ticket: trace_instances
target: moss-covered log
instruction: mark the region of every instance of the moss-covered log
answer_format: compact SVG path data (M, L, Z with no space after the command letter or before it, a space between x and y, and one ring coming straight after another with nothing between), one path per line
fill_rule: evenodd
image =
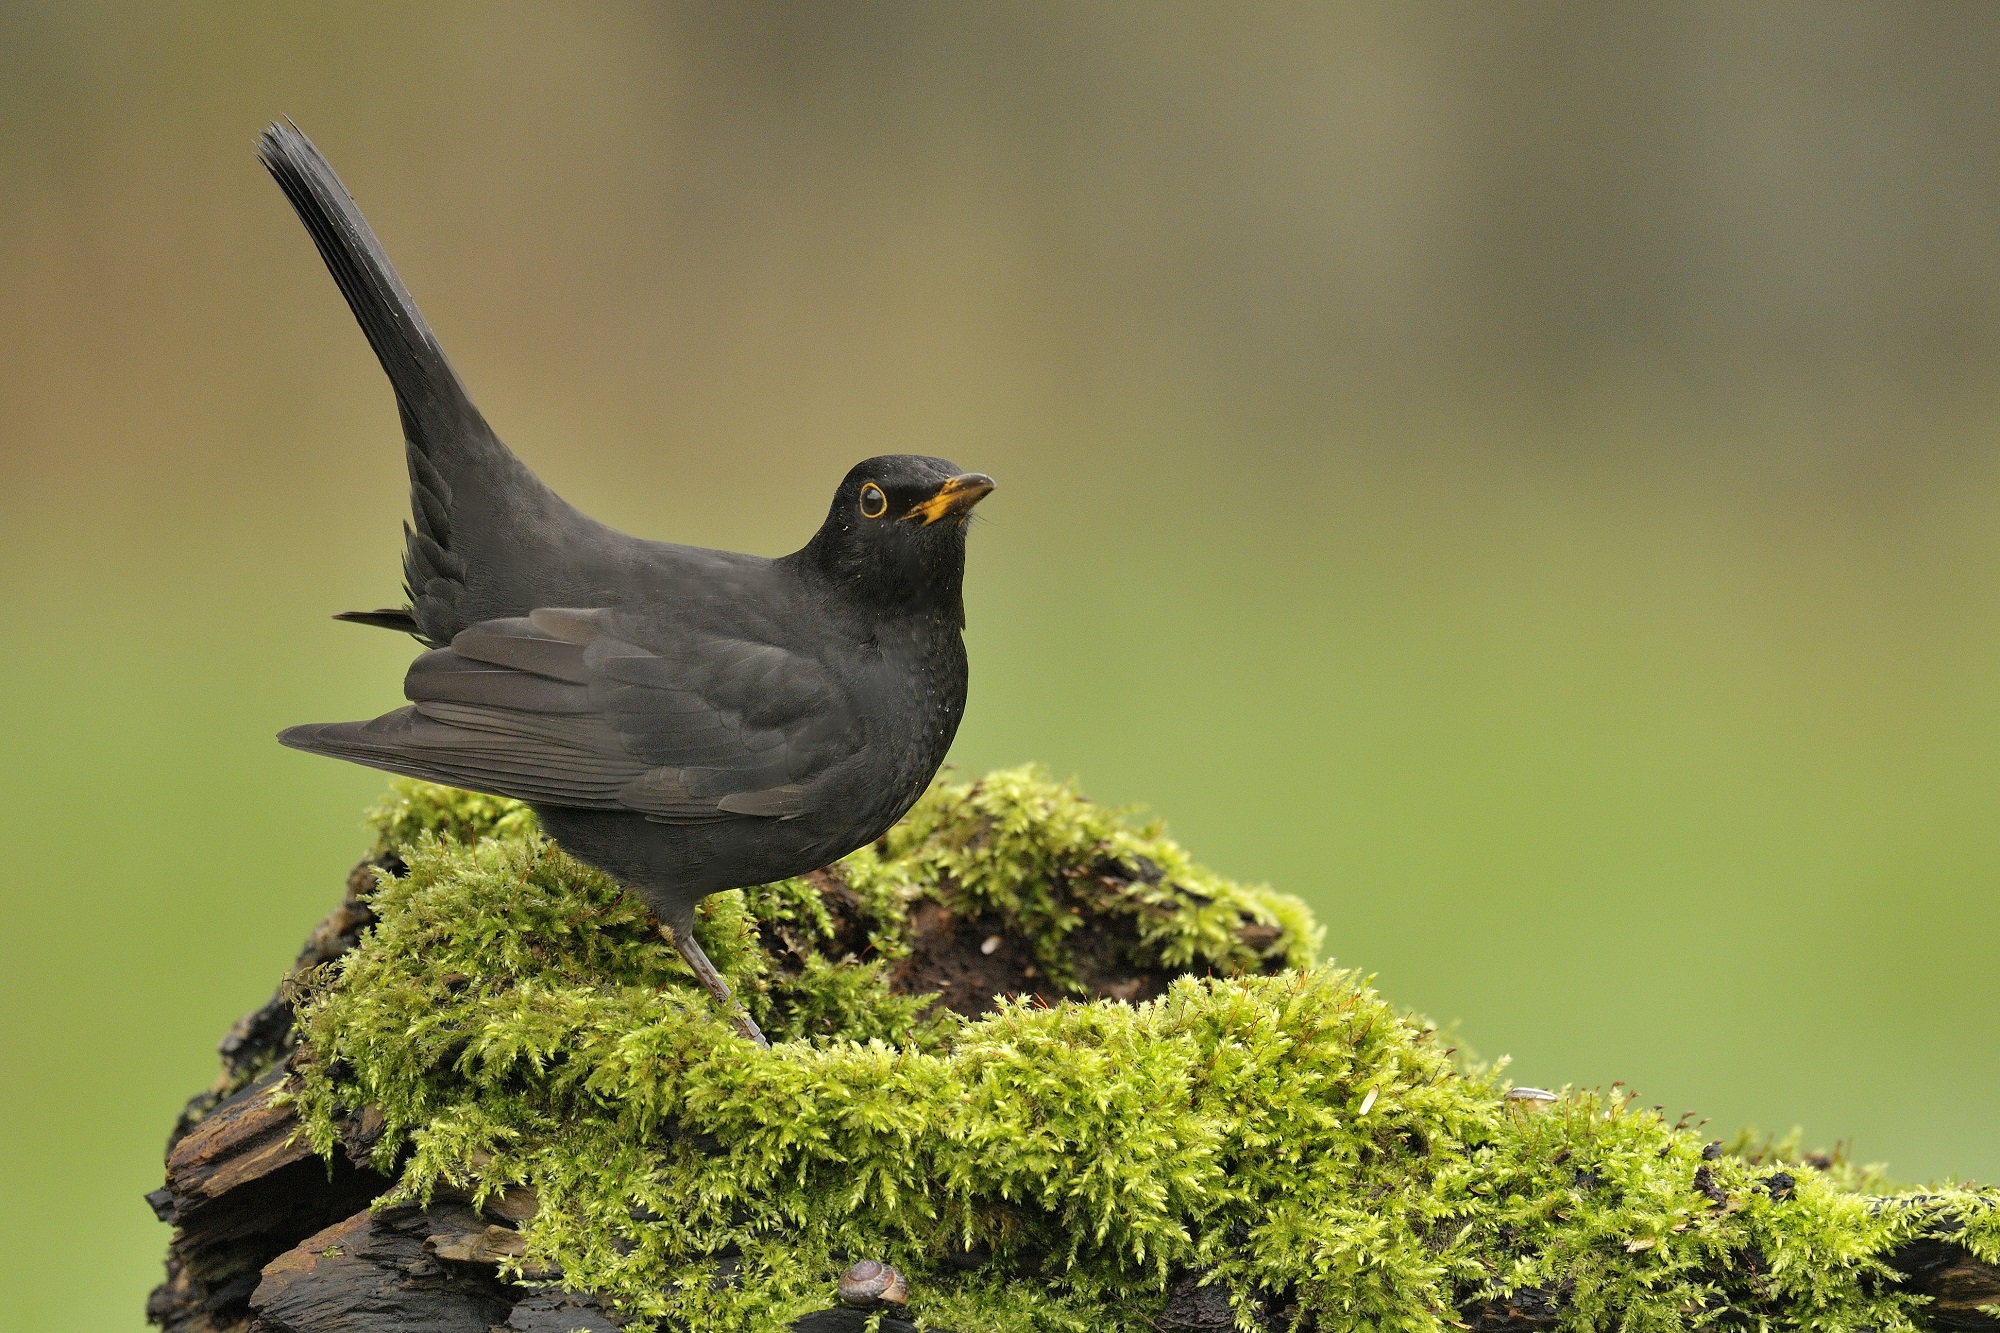
M1311 964L1316 927L1297 900L1207 873L1156 829L1139 829L1028 771L936 789L883 841L807 878L708 899L697 933L776 1045L765 1052L735 1038L632 900L537 836L528 812L505 802L406 783L375 815L378 846L274 1003L233 1032L219 1085L189 1106L154 1205L179 1226L153 1319L180 1333L247 1327L269 1333L392 1328L563 1328L1080 1330L1117 1329L2000 1329L2000 1194L1979 1188L1897 1193L1844 1165L1726 1148L1611 1091L1514 1097L1498 1071L1468 1067L1354 974Z

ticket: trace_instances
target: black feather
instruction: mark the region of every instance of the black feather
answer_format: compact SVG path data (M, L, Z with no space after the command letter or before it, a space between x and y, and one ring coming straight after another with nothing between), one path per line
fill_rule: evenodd
M422 631L409 608L386 608L373 611L353 611L337 613L332 617L340 621L371 626L403 632L422 637Z

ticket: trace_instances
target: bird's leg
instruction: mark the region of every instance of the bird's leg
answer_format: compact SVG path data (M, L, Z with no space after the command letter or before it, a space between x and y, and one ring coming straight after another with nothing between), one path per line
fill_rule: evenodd
M735 1001L727 984L697 942L690 926L664 925L659 929L685 958L698 979L722 1007L739 1034L761 1047L768 1048L769 1044L747 1009Z

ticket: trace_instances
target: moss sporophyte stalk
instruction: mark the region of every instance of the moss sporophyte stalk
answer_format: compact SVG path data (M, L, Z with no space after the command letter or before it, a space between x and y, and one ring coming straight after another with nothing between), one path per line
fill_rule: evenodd
M536 833L531 813L510 802L400 780L372 818L380 846L407 869L375 889L377 924L356 948L300 985L301 1054L293 1096L314 1148L330 1157L360 1107L380 1116L373 1163L397 1181L389 1202L532 1189L538 1202L510 1276L594 1291L640 1323L696 1330L772 1330L827 1303L840 1272L856 1257L886 1259L909 1277L911 1319L955 1331L1150 1330L1174 1276L1195 1270L1230 1293L1239 1328L1447 1330L1478 1302L1536 1294L1573 1329L1914 1329L1921 1302L1889 1285L1888 1254L1941 1218L1979 1258L2000 1261L2000 1202L1992 1191L1944 1189L1890 1208L1852 1173L1728 1152L1616 1094L1568 1090L1537 1113L1506 1100L1502 1074L1458 1062L1425 1021L1393 1009L1355 972L1313 963L1319 931L1299 900L1201 869L1157 827L1142 829L1028 768L935 787L893 832L818 876L709 897L696 929L703 946L776 1044L764 1052L735 1037L639 905ZM1082 994L1080 941L1106 919L1145 961L1187 973L1149 1001L1010 1002L976 1020L890 984L928 903L1024 940L1047 992Z

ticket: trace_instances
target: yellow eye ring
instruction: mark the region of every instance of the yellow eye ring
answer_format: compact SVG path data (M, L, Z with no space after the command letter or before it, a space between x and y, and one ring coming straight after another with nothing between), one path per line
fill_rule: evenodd
M886 511L888 502L885 494L880 487L871 482L864 485L861 490L859 503L860 511L864 517L871 519L880 518Z

